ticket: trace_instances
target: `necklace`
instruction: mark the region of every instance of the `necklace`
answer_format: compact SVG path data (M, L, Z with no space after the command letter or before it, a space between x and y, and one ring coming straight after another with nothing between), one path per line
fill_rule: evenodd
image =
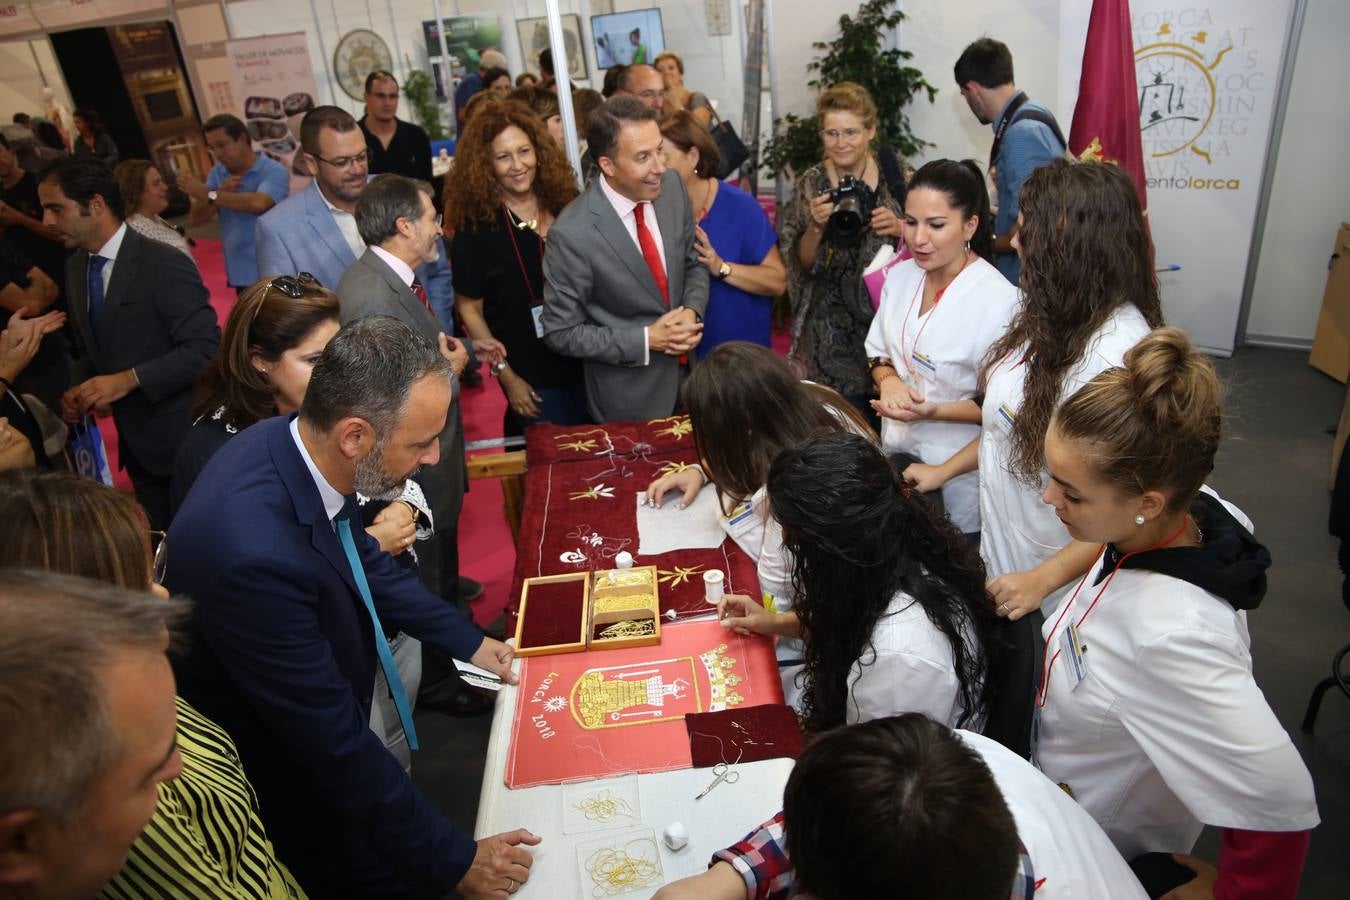
M716 188L711 179L703 179L704 189L704 200L701 206L701 210L696 217L696 222L702 222L709 213L716 190Z
M507 201L503 200L503 206L507 211L512 222L518 230L528 230L537 231L539 226L538 200L532 196L529 206L532 215L524 215L516 211Z

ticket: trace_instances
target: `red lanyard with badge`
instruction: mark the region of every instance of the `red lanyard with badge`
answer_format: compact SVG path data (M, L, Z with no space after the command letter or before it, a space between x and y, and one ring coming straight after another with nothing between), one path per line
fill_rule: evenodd
M920 279L903 319L900 337L900 347L906 367L912 379L917 380L918 376L913 363L915 362L924 367L927 374L936 377L936 366L929 358L918 352L919 343L928 324L935 316L939 304L946 292L969 264L969 256L961 269L948 285L936 290L932 306L920 326L912 348L908 353L904 353L907 330L909 319L926 283L927 273Z
M530 230L535 236L541 247L541 257L544 239L537 233L531 225L524 222L517 223L516 218L507 206L503 203L502 207L507 215L508 233L517 259L520 272L530 300L531 314L537 339L542 338L543 334L541 321L542 305L542 284L540 293L536 293L532 282L527 271L518 243L516 234L516 230Z

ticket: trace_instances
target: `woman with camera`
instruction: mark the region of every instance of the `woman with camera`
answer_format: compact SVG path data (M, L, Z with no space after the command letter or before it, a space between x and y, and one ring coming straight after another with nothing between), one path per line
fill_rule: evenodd
M456 308L479 352L489 359L508 402L502 433L519 436L527 425L544 422L570 425L589 421L580 361L557 355L544 345L539 317L544 307L542 262L547 234L558 213L578 194L574 179L560 145L551 138L543 122L518 100L489 105L473 116L459 139L455 164L444 188L447 221L455 232L449 250L455 278Z
M779 243L788 268L788 290L794 317L792 346L788 359L799 376L832 386L868 416L876 416L870 406L872 386L864 346L874 311L860 275L884 243L895 245L901 236L903 179L897 159L880 160L870 147L876 135L877 112L873 99L862 86L846 81L830 88L818 99L817 112L826 158L798 175L792 200L779 216Z
M738 339L769 347L773 297L785 290L786 274L772 225L755 198L716 177L720 157L714 140L692 111L681 110L661 120L665 164L681 174L696 217L695 251L710 273L709 300L705 314L703 337L696 351L699 361L722 343Z
M923 462L942 463L981 433L974 404L948 405L975 397L980 366L991 345L1002 335L1017 309L1018 291L993 265L993 227L984 175L973 162L942 159L929 162L912 176L907 187L902 224L907 245L914 256L889 271L866 343L871 375L881 395L871 405L882 417L883 448L889 453L905 453ZM942 487L943 505L953 524L973 541L980 531L979 475L969 472L949 479ZM943 411L955 408L957 418L944 418Z

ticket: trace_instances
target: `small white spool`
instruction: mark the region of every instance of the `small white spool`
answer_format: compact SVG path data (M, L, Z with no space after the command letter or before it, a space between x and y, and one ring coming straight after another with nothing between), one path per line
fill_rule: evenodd
M633 568L634 564L634 558L628 551L620 551L614 558L616 568L623 569Z
M722 571L712 570L704 573L703 577L705 589L705 601L712 605L718 604L724 595L724 577Z
M689 836L687 830L680 822L676 821L667 826L663 833L663 840L667 847L673 851L677 851L683 848L688 844Z

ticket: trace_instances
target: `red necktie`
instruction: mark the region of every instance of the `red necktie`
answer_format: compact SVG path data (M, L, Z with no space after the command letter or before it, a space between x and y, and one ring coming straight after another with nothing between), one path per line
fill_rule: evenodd
M669 308L670 302L667 277L658 248L651 232L645 224L642 204L638 203L634 208L634 214L639 245L645 261L654 278L660 293Z
M429 312L432 312L429 302L429 299L425 288L420 281L415 278L411 284L411 290L417 298Z

